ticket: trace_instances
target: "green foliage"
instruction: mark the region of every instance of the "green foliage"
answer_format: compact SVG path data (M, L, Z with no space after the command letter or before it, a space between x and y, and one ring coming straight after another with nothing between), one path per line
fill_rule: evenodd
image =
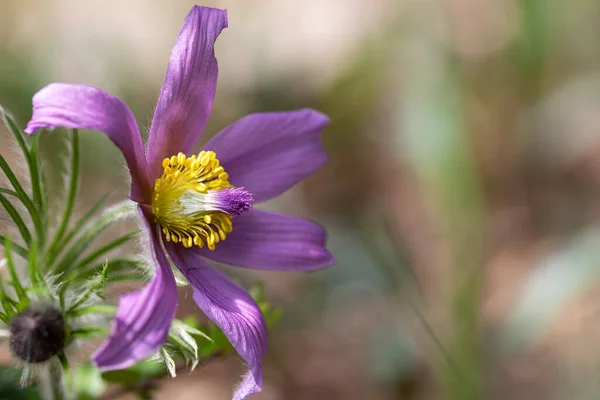
M140 399L150 399L156 387L153 383L155 380L160 379L167 375L165 364L154 360L144 360L129 368L117 371L111 371L100 374L103 381L108 384L118 385L125 392L135 393Z
M100 371L89 362L83 364L78 368L76 370L73 375L73 387L76 400L93 400L98 398L106 389L107 385L104 380Z
M79 157L78 134L77 130L73 130L71 134L71 147L72 151L69 187L66 204L61 222L49 250L50 253L54 252L60 243L69 224L77 192L79 172Z
M0 193L0 203L9 215L17 227L22 238L29 247L31 245L32 237L27 225L16 209L8 200L5 196Z
M24 308L27 307L29 300L24 290L16 271L14 261L13 263L11 248L11 243L10 239L6 239L4 244L5 250L5 256L8 269L11 280L11 284L15 291L19 302Z
M70 240L74 238L89 221L94 217L104 204L109 195L107 194L100 198L86 213L82 218L77 221L73 227L62 241L60 241L60 248L65 248L69 244ZM48 255L48 259L49 263L53 263L58 255L58 251L49 248Z
M44 224L43 220L36 222L35 214L39 214L41 220L41 215L45 210L46 202L43 187L43 178L41 174L38 150L39 136L37 136L31 141L31 145L26 144L26 137L23 132L18 126L10 114L0 107L0 112L3 120L17 142L22 152L29 169L33 201L36 207L32 209L25 204L34 221L37 228L39 224ZM5 173L17 191L24 197L28 197L25 192L20 190L15 186L21 186L18 181L14 182L11 178L12 171L8 167L5 171L3 167ZM45 230L48 225L46 224L41 226L41 231L38 232L40 242L44 244ZM27 199L21 199L27 203Z
M198 338L203 338L211 342L213 341L207 334L184 322L176 319L173 322L170 329L168 339L168 345L176 348L193 370L199 362L199 356L198 349L199 347ZM198 325L197 320L192 320L188 321L194 325Z
M98 218L94 219L84 228L82 232L59 262L51 270L57 274L63 273L70 268L75 267L80 264L80 259L98 237L104 231L115 222L131 214L133 210L132 203L128 200L109 208L102 212Z
M23 372L21 369L13 366L0 366L0 400L42 400L42 396L35 385L23 386L19 383Z
M168 374L172 377L176 377L176 373L177 374L175 361L171 355L167 350L166 347L162 347L160 351L160 356L162 359L166 367Z
M80 261L76 269L86 268L90 264L95 261L103 255L120 246L128 242L132 239L137 237L140 232L139 230L135 230L118 238L106 245L102 247L95 251L84 259L85 260Z
M258 304L265 318L268 329L273 328L279 321L282 315L282 308L273 308L270 304L266 302L264 290L264 284L260 282L250 287L249 292L252 297Z

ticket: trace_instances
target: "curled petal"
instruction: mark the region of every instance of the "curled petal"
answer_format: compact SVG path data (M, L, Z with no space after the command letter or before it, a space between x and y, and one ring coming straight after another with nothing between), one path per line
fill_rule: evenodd
M194 147L202 133L211 113L216 87L218 68L214 52L214 43L221 31L227 27L227 14L224 10L195 6L187 16L172 51L168 68L151 127L147 150L147 158L153 180L161 176L163 159L181 152L188 154Z
M155 234L151 231L151 245L154 261L158 266L155 277L141 290L123 295L120 299L111 334L108 338L94 354L92 358L95 364L102 370L113 370L126 368L141 360L145 359L161 347L165 341L176 311L178 298L175 280L168 261Z
M317 170L326 162L327 158L320 139L320 134L329 121L325 115L310 109L296 111L252 114L239 120L222 131L206 144L204 149L215 151L221 164L229 174L230 181L234 186L243 187L253 194L256 202L265 201L282 193Z
M166 243L167 251L171 259L186 277L194 289L193 298L206 315L219 326L237 352L247 363L250 369L236 390L233 400L241 400L262 390L262 360L267 348L267 327L261 310L248 293L201 258L179 244Z
M126 104L116 97L94 87L89 86L58 83L53 83L43 88L33 96L33 113L32 118L27 125L25 132L31 134L42 128L53 128L61 126L73 129L84 128L101 131L107 135L123 153L132 177L132 184L130 196L132 200L140 202L148 201L151 193L141 137L135 119Z
M272 270L293 270L302 271L318 269L332 265L335 261L333 257L325 248L326 232L320 225L300 218L258 210L251 210L236 217L232 220L233 230L224 241L217 243L215 250L202 249L195 247L190 250L217 262L250 268Z

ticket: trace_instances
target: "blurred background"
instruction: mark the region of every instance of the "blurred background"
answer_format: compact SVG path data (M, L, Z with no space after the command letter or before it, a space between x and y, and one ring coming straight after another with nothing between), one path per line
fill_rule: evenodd
M330 159L327 167L265 207L321 222L329 232L328 246L339 262L329 270L307 274L230 270L244 282L265 281L268 302L285 310L281 321L271 333L265 364L265 389L257 399L598 399L600 394L600 163L600 2L591 0L255 0L251 2L205 0L202 5L228 9L230 27L218 38L216 50L220 71L216 102L205 140L246 113L312 107L329 115L333 121L322 136ZM0 103L24 125L31 115L31 97L41 86L54 81L91 84L113 93L128 102L142 127L150 122L176 35L194 1L90 0L1 0L0 5ZM81 211L109 190L114 201L125 198L129 190L122 155L103 134L91 132L82 136L83 186L79 201ZM240 359L231 357L164 382L157 399L228 399L243 370ZM56 132L41 139L49 161L62 151ZM179 313L199 313L184 289ZM8 133L1 131L0 144L4 153Z

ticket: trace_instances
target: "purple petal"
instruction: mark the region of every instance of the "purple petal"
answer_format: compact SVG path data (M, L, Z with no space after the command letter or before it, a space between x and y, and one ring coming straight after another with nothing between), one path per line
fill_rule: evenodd
M59 83L53 83L43 88L33 96L33 113L32 118L27 125L25 132L31 134L40 129L45 128L65 127L73 129L80 128L85 128L104 132L123 153L132 177L132 184L130 198L135 201L144 202L150 200L151 190L141 137L135 119L126 104L116 97L94 87L82 85L75 85Z
M318 169L326 162L326 156L320 138L321 132L329 121L326 116L313 110L305 109L300 111L251 114L229 126L207 143L204 150L214 150L221 164L229 175L231 183L236 186L242 186L252 193L257 202L265 201L280 194Z
M169 263L155 234L150 230L151 240L151 247L155 263L159 266L153 279L141 290L123 295L120 298L111 334L108 338L94 354L92 358L95 364L102 370L113 370L126 368L141 360L145 359L161 347L165 341L176 311L178 299L175 279Z
M190 154L203 131L211 113L216 87L218 68L214 52L214 43L221 31L227 27L227 11L211 8L194 6L186 18L172 51L166 76L152 123L147 148L147 158L152 179L161 176L163 159L181 152Z
M215 250L202 249L195 247L190 250L218 262L250 268L272 270L312 270L332 265L335 261L325 247L326 234L323 228L317 224L304 219L258 210L251 210L236 217L232 220L233 230L224 241L218 243Z
M247 362L250 370L236 390L233 400L242 400L262 389L262 360L267 348L267 328L263 315L258 306L248 293L197 255L180 245L171 243L166 243L167 252L175 264L187 278L194 289L193 298L206 315L217 324L241 357Z

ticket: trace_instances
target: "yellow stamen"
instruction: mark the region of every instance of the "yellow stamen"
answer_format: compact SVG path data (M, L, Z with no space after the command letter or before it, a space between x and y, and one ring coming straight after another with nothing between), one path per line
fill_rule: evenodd
M182 243L184 247L189 248L195 245L201 247L207 246L211 250L215 250L215 244L226 239L226 234L232 231L231 215L203 206L210 191L217 191L234 187L229 183L227 174L212 151L202 151L197 155L186 157L183 153L164 159L162 165L164 169L163 174L155 183L152 201L152 208L155 219L161 226L166 239L175 243Z

